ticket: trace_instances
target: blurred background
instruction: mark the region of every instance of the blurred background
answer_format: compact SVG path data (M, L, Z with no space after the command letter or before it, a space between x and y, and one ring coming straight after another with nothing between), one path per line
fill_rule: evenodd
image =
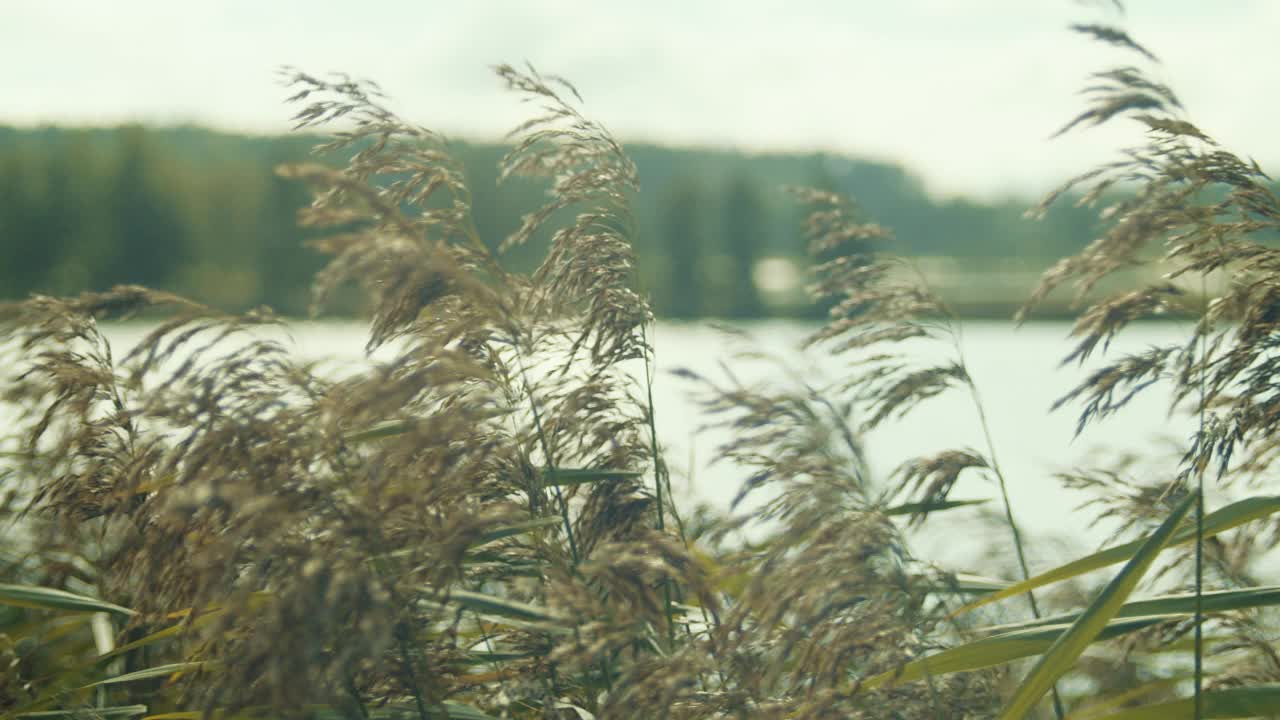
M891 227L947 299L970 317L1009 317L1045 266L1091 240L1096 211L1062 205L1040 222L1021 217L1040 194L1136 140L1134 126L1049 137L1083 107L1076 91L1116 56L1066 28L1071 22L1120 21L1155 53L1194 120L1226 144L1267 164L1280 158L1272 121L1280 95L1257 87L1280 62L1280 2L1132 0L1121 15L1108 3L1002 0L826 1L710 3L595 3L583 1L444 3L374 0L358 3L248 2L176 3L7 0L0 28L3 101L0 105L0 296L11 298L140 283L186 294L231 311L265 303L290 316L306 312L308 280L320 263L293 222L307 192L270 172L275 164L305 159L318 138L292 133L277 69L288 64L314 74L337 71L378 81L403 117L445 133L468 169L480 230L495 246L542 197L543 188L527 183L495 187L504 133L534 110L501 89L490 65L525 62L574 81L585 99L585 111L621 138L639 166L643 188L636 200L642 281L665 318L803 317L805 252L798 228L801 213L781 185L811 185L850 193L872 219ZM511 260L530 267L541 250L534 245Z
M684 384L665 373L680 366L721 378L720 360L732 347L708 320L727 319L797 371L789 377L769 362L734 359L732 372L744 382L822 383L845 374L841 359L795 351L818 317L804 296L806 253L799 226L803 213L781 186L808 185L849 193L871 219L890 227L937 291L964 317L965 362L987 399L987 413L1023 524L1076 541L1100 542L1106 527L1087 530L1066 509L1089 497L1063 488L1053 473L1127 452L1154 459L1147 473L1174 472L1191 424L1168 413L1169 393L1159 386L1107 423L1074 437L1075 410L1047 411L1092 368L1059 365L1068 348L1067 297L1052 298L1027 326L1008 322L1047 265L1085 246L1097 233L1097 210L1060 203L1040 222L1022 218L1043 193L1142 140L1138 126L1124 123L1051 137L1082 110L1089 73L1139 59L1069 31L1071 22L1119 23L1161 59L1153 74L1176 88L1191 119L1231 149L1273 168L1280 160L1273 72L1280 64L1280 1L1129 0L1122 14L1113 3L1064 0L741 0L737 2L530 0L441 3L418 0L165 2L161 0L0 0L0 300L139 283L183 294L232 312L265 304L290 317L307 313L310 277L323 264L294 222L308 192L271 172L277 164L307 159L319 137L293 133L280 67L377 80L402 117L445 134L467 169L479 231L494 247L543 201L544 187L528 181L495 186L506 132L536 111L502 88L492 65L525 62L573 81L585 99L584 112L620 137L640 168L637 250L641 279L658 312L655 399L663 443L683 494L726 508L742 479L732 467L714 461L718 441ZM920 454L985 443L971 403L948 395L864 438L875 477ZM318 322L291 324L301 354L360 364L366 337L354 291ZM1176 321L1133 327L1109 349L1115 354L1180 340L1188 329ZM936 559L973 550L944 528L924 543ZM531 270L546 236L510 256L510 264ZM991 484L967 482L958 497L996 498ZM110 327L113 342L134 339L144 326ZM960 533L983 509L949 512Z

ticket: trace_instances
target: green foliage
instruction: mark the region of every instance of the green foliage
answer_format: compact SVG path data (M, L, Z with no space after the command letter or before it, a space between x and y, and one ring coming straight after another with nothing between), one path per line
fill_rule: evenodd
M710 273L704 273L702 265L705 254L700 250L705 246L705 229L700 226L702 195L699 184L686 180L667 189L663 197L661 214L664 219L661 236L665 243L667 264L661 297L666 298L666 305L657 304L658 311L667 316L686 319L701 316L703 308L703 290Z
M1276 708L1280 706L1280 686L1272 684L1251 687L1229 688L1205 693L1201 718L1252 718L1274 716ZM1106 720L1172 720L1176 718L1194 718L1196 713L1194 699L1187 698L1178 700L1154 704L1103 716Z
M734 318L747 318L758 317L764 312L761 300L753 275L767 236L768 226L762 209L762 202L755 184L741 175L731 181L725 191L722 230L723 235L722 246L724 253L731 258L731 280L728 294L728 308L724 315Z
M302 186L270 172L276 165L308 160L311 141L303 137L242 137L193 128L126 127L100 130L0 129L0 298L20 299L32 292L67 294L86 288L104 290L118 284L144 284L172 290L224 309L241 310L265 304L288 316L305 314L310 281L323 259L305 244L315 236L297 225L296 215L310 200ZM660 313L686 317L691 313L740 318L809 312L785 298L764 301L751 279L755 263L770 255L807 263L794 238L794 208L776 189L782 185L811 185L820 179L829 189L850 193L885 223L898 228L904 253L961 258L960 267L979 270L991 266L983 259L1019 257L1025 272L1077 249L1093 223L1089 211L1072 209L1036 224L1022 223L1023 202L936 201L903 168L824 155L746 155L725 151L685 150L639 145L628 148L645 182L633 200L641 232L635 239L642 285L651 292ZM465 170L479 235L496 243L519 226L521 216L541 203L541 188L523 181L496 188L503 146L454 141L448 145ZM535 267L550 238L544 231L528 246L511 251L504 262L525 272ZM1016 288L987 306L958 297L961 309L1008 317L1026 288ZM358 310L352 297L334 309L347 314ZM695 284L674 281L672 272Z
M1001 718L1012 719L1024 717L1059 678L1065 675L1084 652L1108 627L1123 605L1169 541L1178 525L1192 508L1199 496L1189 495L1142 544L1122 570L1107 585L1090 604L1041 656L1002 711Z

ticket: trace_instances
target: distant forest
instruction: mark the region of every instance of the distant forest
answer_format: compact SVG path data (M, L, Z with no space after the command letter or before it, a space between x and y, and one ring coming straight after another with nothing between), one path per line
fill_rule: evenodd
M13 300L35 292L65 294L130 282L175 291L231 311L266 304L287 315L306 314L310 278L324 260L305 245L309 234L295 225L296 211L310 200L303 185L276 177L271 168L281 163L310 159L317 138L307 136L259 137L220 133L202 129L128 126L110 129L0 129L0 297ZM642 190L635 202L640 234L636 239L642 283L663 316L745 318L806 313L801 291L758 283L762 270L806 266L799 224L801 212L782 185L809 185L849 193L870 218L895 230L903 253L932 258L955 258L954 266L980 273L990 267L1038 268L1076 251L1091 238L1095 211L1063 207L1037 223L1021 217L1032 197L997 203L931 199L919 179L900 166L823 154L760 154L628 145L641 174ZM526 181L497 187L497 167L505 146L457 142L451 147L467 168L479 231L494 247L519 225L521 215L539 206L545 188ZM507 261L521 270L543 253L537 246L515 251ZM338 312L355 312L354 294L338 303Z

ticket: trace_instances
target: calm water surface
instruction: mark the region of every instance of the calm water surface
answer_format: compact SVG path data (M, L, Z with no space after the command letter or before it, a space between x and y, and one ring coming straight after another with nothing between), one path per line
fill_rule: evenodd
M1125 450L1156 459L1149 466L1168 475L1176 466L1170 443L1184 444L1195 425L1186 417L1168 415L1169 390L1155 386L1120 413L1076 435L1077 405L1050 412L1051 405L1098 365L1059 367L1069 348L1069 323L1038 323L1016 328L1009 323L965 322L961 343L966 363L978 387L998 459L1008 481L1008 491L1019 525L1040 540L1036 544L1044 563L1053 563L1072 547L1095 547L1109 536L1108 526L1089 528L1090 514L1075 509L1091 496L1063 488L1054 474L1078 467L1097 466ZM864 437L874 479L882 483L902 461L948 449L987 447L972 397L958 389L925 402L900 421L886 423ZM729 503L742 473L712 462L716 438L709 433L694 434L698 415L686 384L667 376L657 389L656 401L674 466L688 467L690 448L694 454L694 482L685 489L690 495L721 505ZM997 486L968 470L951 493L951 498L991 499L978 509L957 509L938 515L915 543L922 556L969 564L982 548L998 547L1008 537L1006 529L983 530L974 520L980 513L1001 511ZM660 326L657 335L658 361L666 370L681 364L713 377L725 377L717 364L729 354L724 337L704 325L667 325ZM810 351L803 354L795 350L810 327L784 323L763 323L746 327L758 346L789 358L805 380L817 383L842 378L848 363ZM1107 358L1184 338L1190 329L1186 324L1158 323L1135 326L1112 345ZM770 364L729 362L737 376L757 381L794 382ZM931 357L954 357L955 349L947 342L912 346Z
M1110 451L1131 450L1149 455L1168 454L1169 440L1184 442L1193 426L1185 417L1170 418L1167 412L1168 391L1155 387L1120 414L1076 436L1074 407L1049 413L1050 405L1083 377L1087 369L1058 366L1069 349L1067 324L1042 322L1017 329L1008 323L966 322L962 342L966 362L980 390L998 456L1010 484L1009 493L1020 524L1039 537L1045 563L1066 549L1049 539L1076 546L1095 546L1107 536L1105 530L1087 527L1089 514L1074 510L1087 496L1061 487L1053 473L1105 459ZM667 450L677 490L685 499L727 507L745 473L724 463L713 462L719 435L699 429L705 421L691 395L691 383L670 374L671 369L687 368L721 381L728 366L741 381L794 387L798 378L819 385L842 378L845 361L797 349L812 327L786 321L739 324L751 341L729 336L708 324L659 324L655 337L659 375L654 389L660 440ZM986 447L971 397L955 390L921 406L903 420L876 429L864 438L874 478L881 482L901 461L949 448ZM916 541L919 554L945 561L972 563L978 547L997 543L1004 536L973 522L980 510L962 509L945 513ZM364 363L365 326L354 323L300 323L292 326L291 335L297 351L307 358L329 358L335 367ZM1184 338L1189 328L1176 323L1136 325L1112 346L1111 355ZM999 510L997 488L976 474L964 474L951 494L955 498L991 498L988 509ZM129 347L146 331L140 326L118 326L107 331L115 345ZM781 357L793 374L768 361L734 359L735 351L751 347ZM933 343L914 352L953 355L950 345Z

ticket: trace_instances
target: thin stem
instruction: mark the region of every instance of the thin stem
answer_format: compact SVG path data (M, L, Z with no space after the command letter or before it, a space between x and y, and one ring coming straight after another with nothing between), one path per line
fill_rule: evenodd
M978 390L970 377L968 384L971 393L987 447L987 454L991 469L997 480L1006 520L1011 532L1020 569L1024 580L1030 578L1029 566L1027 562L1020 530L1015 520L1007 490L1007 481L998 461L987 418ZM1033 593L1028 590L1027 595L1032 611L1036 618L1040 618L1040 612ZM967 367L965 372L968 377Z
M1010 529L1016 554L1023 580L1028 580L1031 576L1025 554L1024 545L1019 528L1014 516L1010 499L1007 490L1007 480L1001 468L987 417L980 393L965 362L961 342L961 335L958 327L953 326L953 338L959 364L965 376L980 424L987 450L987 458L998 483L1006 521ZM1051 690L1052 703L1057 720L1064 720L1065 711L1055 682ZM1041 613L1033 591L1028 590L1026 594L1033 616L1037 619L1041 619Z
M1203 585L1204 539L1204 462L1197 462L1197 495L1195 511L1196 531L1195 560L1194 665L1194 720L1203 718ZM1200 335L1200 366L1198 375L1199 395L1197 442L1203 443L1205 438L1207 393L1206 378L1208 367L1208 349L1207 342L1209 327L1205 324ZM1201 297L1204 304L1202 311L1202 322L1207 322L1208 307L1207 302L1207 282L1204 272L1201 276Z
M428 720L429 716L418 680L417 668L410 655L410 642L412 630L408 620L401 620L395 624L393 631L401 657L401 670L404 675L403 679L413 693L420 720ZM367 526L368 533L361 535L367 544L365 549L370 557L375 576L382 580L395 607L411 608L412 603L398 592L393 578L385 578L385 570L379 561L387 553L387 545L379 527L374 524ZM348 486L355 486L355 479L350 473L352 468L344 462L351 456L350 448L344 443L338 443L331 467L338 476L344 478ZM355 686L353 678L349 673L346 678L348 689L364 717L368 718L367 710ZM346 513L331 494L322 494L321 499L334 514L345 519Z
M934 680L934 676L929 668L927 655L921 658L924 665L925 677L930 699L930 703L936 717L940 718L944 717L941 707L941 703Z
M369 715L366 704L364 702L355 683L353 676L349 672L345 678L345 688L352 699L361 717L365 720L369 720Z
M479 613L473 611L473 616L481 635L482 640L486 648L491 655L496 655L496 651ZM499 688L505 693L505 682L507 675L507 668L505 663L495 660L494 665L497 668Z
M402 671L413 695L420 720L429 720L429 715L424 698L417 680L416 667L412 660L407 640L408 630L403 622L397 625L395 634L400 652L402 664Z
M963 348L963 328L955 314L939 300L938 305L944 316L943 325L952 337L957 363L962 371L977 414L987 450L987 457L991 469L997 480L1007 524L1010 529L1020 570L1025 581L1031 577L1019 528L1014 517L1007 489L1007 481L1001 468L981 395L966 363ZM1064 720L1065 711L1055 682L1051 689L1052 703L1057 720ZM910 266L918 278L922 286L932 294L927 278L916 263L912 262ZM1040 620L1041 614L1033 592L1029 589L1026 594L1034 617Z
M704 625L703 633L706 637L708 644L714 647L714 639L720 628L720 620L719 613L710 613L703 602L699 602L698 606ZM678 535L683 545L688 549L689 543L684 523L674 502L671 508L673 518L676 524ZM690 485L693 487L696 474L696 447L691 437L690 441L688 465ZM717 663L716 673L720 681L721 690L729 685L724 673L723 668ZM695 637L691 627L686 623L686 631L691 638ZM668 472L666 480L667 489L670 496L670 475ZM701 674L699 674L699 683L705 690L706 684Z
M937 305L944 315L943 326L951 335L957 363L963 374L973 402L987 449L987 457L991 469L997 480L1006 520L1009 525L1023 581L1031 577L1019 528L1014 517L1007 489L1007 481L1001 468L981 395L966 363L963 348L963 328L955 314L939 300ZM1050 689L1056 720L1064 720L1065 712L1056 683ZM923 288L932 294L927 278L916 263L912 262L910 266L919 280ZM1026 594L1034 617L1040 620L1041 614L1033 592L1029 589Z
M1194 719L1199 720L1203 717L1203 603L1202 587L1203 583L1203 539L1204 527L1203 472L1200 471L1198 481L1199 491L1196 504L1195 601L1194 640L1194 686L1195 708Z
M538 406L523 363L523 359L520 359L520 368L525 391L528 397L533 416L535 427L545 458L548 470L553 469L555 465L549 441L545 433ZM580 558L566 502L559 485L552 485L558 505L562 521L565 528L567 540L570 548L572 561L575 568L580 564Z
M540 443L549 469L555 467L550 444L545 432L532 387L528 380L528 375L522 359L517 355L520 365L521 376L525 391L528 397ZM559 485L552 485L557 502L570 550L572 562L572 570L576 575L580 562L580 557L566 501ZM611 670L606 659L601 659L601 670L608 688L612 690ZM574 630L575 641L581 642L579 627L575 623ZM554 663L550 667L553 683L559 684L555 677Z
M650 352L646 351L644 355L645 379L648 409L647 416L650 435L650 447L654 471L654 481L657 509L657 528L660 533L665 533L664 485L662 477L662 468L656 429L656 411L653 394L653 366ZM673 650L675 646L674 616L671 583L668 577L663 577L662 584L669 650ZM647 327L643 327L641 332L647 334ZM649 344L645 337L645 345Z
M529 457L521 457L522 469L527 470L530 482L527 491L530 516L537 519L541 510L544 490L541 476ZM508 371L505 363L498 363L498 370L501 374L501 387L507 403L513 408L521 402L516 390L513 388L514 380ZM510 343L515 348L515 340ZM517 360L519 360L518 349L517 351Z

